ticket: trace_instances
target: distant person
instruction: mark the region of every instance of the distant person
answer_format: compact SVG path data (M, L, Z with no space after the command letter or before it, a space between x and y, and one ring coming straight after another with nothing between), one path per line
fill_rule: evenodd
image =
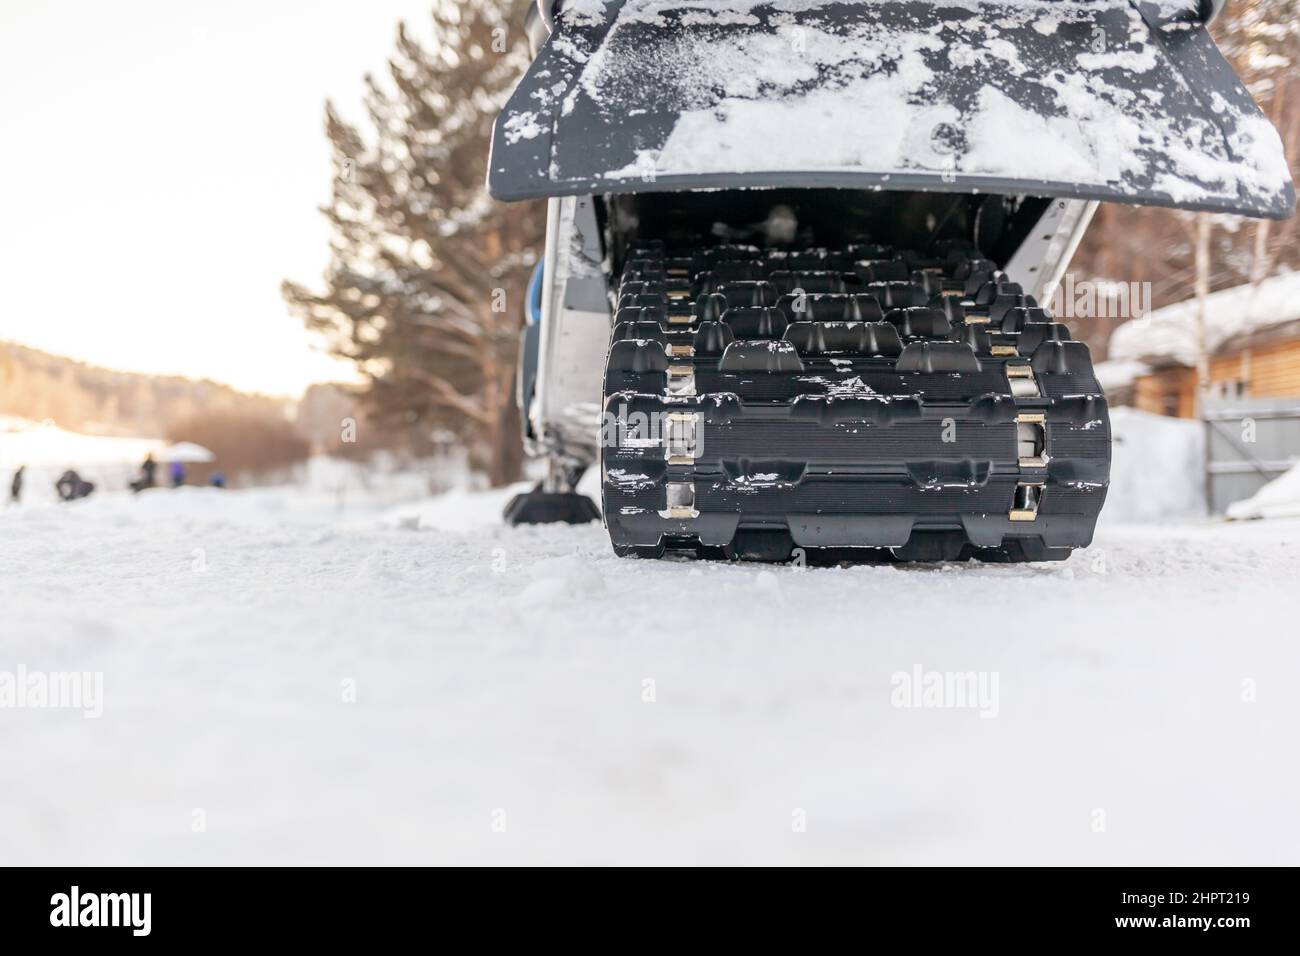
M65 502L87 497L92 493L95 487L93 483L85 481L74 469L66 470L56 483L56 489L61 499Z
M183 463L179 461L173 461L170 465L170 477L173 488L178 488L185 484L186 476L185 468Z
M20 466L15 472L12 478L11 485L11 501L14 505L20 503L21 496L24 480L25 466Z
M140 476L137 480L130 483L130 487L133 492L139 492L147 488L152 488L155 484L156 463L150 452L140 467L141 472Z
M217 488L225 488L227 483L226 475L219 471L211 473L210 480L211 486Z

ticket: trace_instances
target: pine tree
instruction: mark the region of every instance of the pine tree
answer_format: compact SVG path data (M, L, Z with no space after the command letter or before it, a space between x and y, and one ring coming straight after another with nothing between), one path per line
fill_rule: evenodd
M323 209L335 235L322 293L286 281L283 295L310 328L322 334L334 354L354 361L365 377L368 410L379 421L404 421L419 431L453 430L470 448L495 485L517 478L522 453L513 401L513 374L527 281L544 233L544 207L540 204L506 206L489 199L485 185L491 126L529 60L522 22L528 0L439 0L432 13L432 40L421 43L401 24L386 84L366 76L366 131L345 121L331 103L326 105L326 132L332 147L336 174L330 203Z
M1295 170L1300 147L1300 28L1294 0L1254 0L1249 3L1229 4L1224 14L1219 41L1224 52L1281 135L1285 150ZM1253 224L1248 273L1251 281L1257 283L1272 273L1280 260L1296 248L1296 217L1278 224L1266 219Z

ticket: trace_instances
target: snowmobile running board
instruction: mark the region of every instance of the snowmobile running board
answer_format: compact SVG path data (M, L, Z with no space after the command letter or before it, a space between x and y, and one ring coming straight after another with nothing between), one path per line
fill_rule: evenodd
M495 124L489 171L490 192L500 200L610 193L760 187L838 188L1015 194L1090 199L1284 218L1294 211L1295 195L1280 139L1217 49L1202 23L1213 7L1196 0L774 0L569 0L553 12L554 29Z

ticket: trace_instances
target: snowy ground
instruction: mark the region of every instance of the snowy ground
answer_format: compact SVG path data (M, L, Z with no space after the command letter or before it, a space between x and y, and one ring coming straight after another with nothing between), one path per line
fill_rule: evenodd
M1296 753L1300 520L1110 528L1066 565L816 569L615 560L599 527L507 530L495 521L501 494L455 494L397 511L339 511L330 496L188 489L0 511L0 670L102 671L105 697L99 720L71 710L0 709L0 859L8 863L695 862L1300 864ZM892 675L916 669L997 674L996 717L971 708L896 708Z

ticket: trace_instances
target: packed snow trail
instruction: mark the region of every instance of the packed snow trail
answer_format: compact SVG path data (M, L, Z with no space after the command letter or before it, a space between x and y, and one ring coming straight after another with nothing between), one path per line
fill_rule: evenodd
M0 670L103 671L103 717L68 710L0 709L0 859L15 864L602 862L639 863L1001 863L1294 864L1300 861L1294 746L1298 720L1300 521L1105 529L1094 548L1061 565L801 568L615 559L600 526L507 529L494 520L504 496L457 494L394 513L335 512L330 501L280 492L186 489L0 512L0 601L5 612ZM898 708L894 674L915 671L997 673L995 708Z

